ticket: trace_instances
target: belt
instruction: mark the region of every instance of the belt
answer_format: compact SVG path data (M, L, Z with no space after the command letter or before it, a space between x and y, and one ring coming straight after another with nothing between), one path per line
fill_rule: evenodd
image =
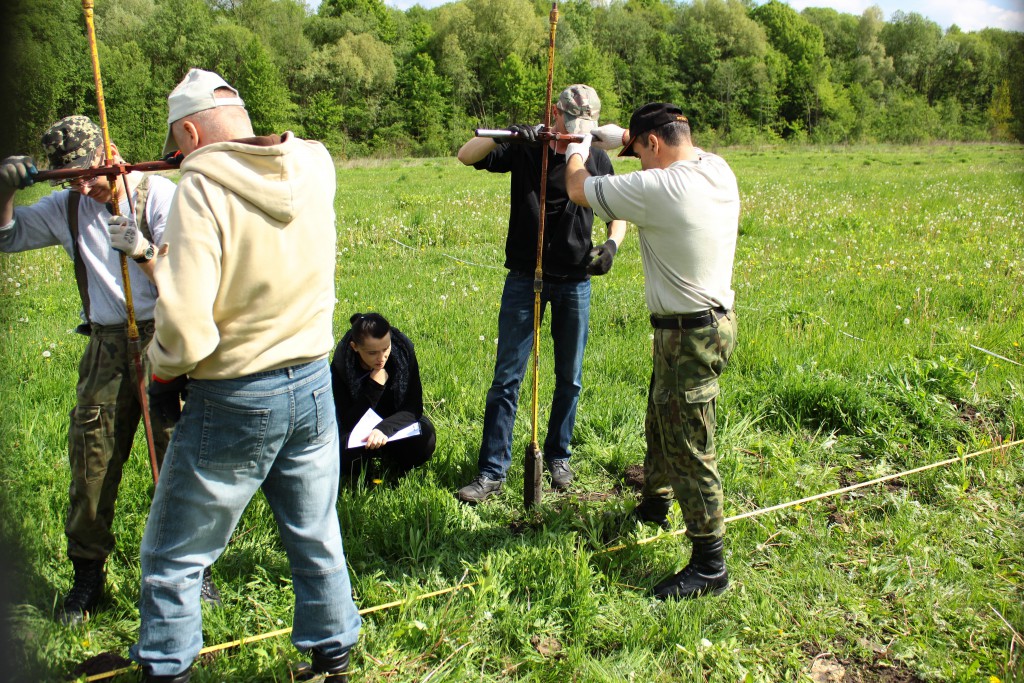
M728 314L728 310L721 308L716 308L696 313L667 316L650 315L652 327L659 329L693 329L710 326Z

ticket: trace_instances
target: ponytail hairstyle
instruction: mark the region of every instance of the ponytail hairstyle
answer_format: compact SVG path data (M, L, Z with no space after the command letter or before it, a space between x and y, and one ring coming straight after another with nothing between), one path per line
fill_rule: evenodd
M350 329L351 341L357 344L362 344L369 337L376 339L380 339L387 335L392 329L390 323L380 313L356 313L350 317L351 331Z

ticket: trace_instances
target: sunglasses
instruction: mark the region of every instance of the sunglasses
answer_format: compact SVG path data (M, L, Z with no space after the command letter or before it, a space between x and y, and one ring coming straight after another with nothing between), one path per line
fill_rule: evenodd
M86 191L97 183L99 179L99 176L87 177L77 178L59 183L62 189L69 189L78 190L84 193Z

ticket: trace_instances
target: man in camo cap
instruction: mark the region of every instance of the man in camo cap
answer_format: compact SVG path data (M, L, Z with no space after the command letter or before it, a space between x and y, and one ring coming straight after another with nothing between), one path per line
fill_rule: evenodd
M550 303L555 382L543 453L554 489L567 489L575 476L570 466L570 445L582 383L582 366L588 331L591 289L590 276L606 274L627 227L623 220L608 221L608 240L595 248L592 241L593 210L570 202L565 185L566 140L537 141L540 125L510 125L522 144L498 143L492 138L474 137L457 152L461 163L494 173L510 173L511 190L505 265L508 270L500 304L494 377L486 397L483 433L478 459L478 475L456 495L463 502L476 504L501 491L511 460L511 448L520 387L532 349L534 295L533 283L537 251L539 217L540 169L544 153L548 158L543 264L542 312ZM551 109L552 128L559 133L585 134L597 124L601 101L592 87L577 83L564 89ZM591 156L586 166L596 175L611 175L613 171L609 157L600 151Z
M112 216L106 205L114 197L111 185L106 176L92 176L63 183L65 189L50 194L31 205L14 207L15 190L31 186L37 169L32 157L15 155L0 162L0 251L11 253L60 245L72 260L82 304L82 323L77 330L90 336L80 365L75 409L71 410L68 441L71 478L66 526L67 551L74 568L74 582L56 617L65 624L77 624L98 607L104 591L104 562L116 545L112 529L115 504L123 468L130 454L142 412L127 341L125 297L121 279L120 251L129 256L129 275L141 342L145 347L151 339L157 290L151 279L154 248L161 243L168 209L176 185L161 177L132 173L126 180L141 226L132 225L125 217L131 212L122 182L118 181L121 218ZM75 115L60 120L44 133L41 141L50 169L75 169L101 166L104 155L101 129L86 116ZM151 411L157 462L161 462L174 425L168 418ZM208 598L214 599L216 589L207 581ZM114 160L122 161L114 146Z
M556 107L561 113L564 127L567 133L582 135L589 133L598 123L598 118L601 107L601 103L597 93L592 87L584 84L576 84L568 87L560 93Z
M724 556L724 498L714 440L719 379L735 349L737 328L731 280L737 239L740 202L736 177L724 159L693 146L688 118L673 103L653 102L634 111L627 131L611 123L592 130L583 142L566 148L568 196L581 206L591 206L603 219L626 219L638 225L647 304L654 333L653 364L646 419L647 454L645 459L643 499L634 511L635 519L668 527L667 512L674 496L679 503L693 549L688 566L653 587L654 595L661 599L682 599L722 593L729 583ZM592 143L601 150L623 147L620 156L639 156L642 170L620 176L597 176L584 166Z

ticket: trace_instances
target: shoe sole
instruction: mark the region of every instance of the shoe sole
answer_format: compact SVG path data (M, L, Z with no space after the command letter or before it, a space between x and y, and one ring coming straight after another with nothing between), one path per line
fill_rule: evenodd
M465 497L460 494L456 494L456 498L461 502L468 504L474 505L479 504L484 502L493 496L501 492L499 491L495 491L481 498L477 498Z
M683 595L679 594L663 595L654 594L655 597L662 601L671 600L682 600L695 599L707 596L716 596L720 595L728 589L728 584L708 591L697 591Z

